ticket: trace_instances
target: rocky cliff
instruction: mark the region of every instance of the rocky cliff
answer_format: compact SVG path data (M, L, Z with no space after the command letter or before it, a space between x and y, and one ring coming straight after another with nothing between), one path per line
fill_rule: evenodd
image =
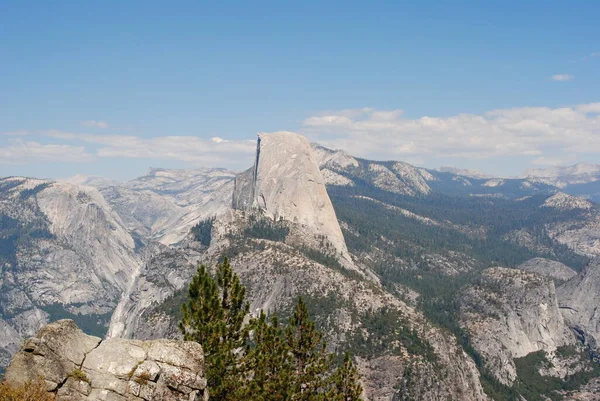
M59 320L40 329L35 336L27 340L13 359L5 374L5 381L12 385L21 385L26 381L43 377L47 386L47 391L55 394L57 401L90 400L107 400L118 401L134 400L195 401L208 401L208 392L204 375L204 362L202 349L199 343L169 340L140 341L117 339L104 340L84 334L72 320Z
M485 270L477 282L465 290L461 297L460 324L470 335L473 345L482 356L487 367L501 382L510 385L517 377L514 359L539 351L553 352L560 346L576 344L576 339L565 323L559 309L553 281L536 274L519 270L496 267Z
M317 162L314 157L310 144L304 137L290 132L278 132L270 134L259 133L255 164L252 169L244 173L236 178L233 201L234 208L244 210L260 209L269 217L276 221L281 219L293 222L305 230L306 235L326 237L337 253L349 259L345 241L330 200Z
M598 311L598 305L600 305L600 258L597 258L592 261L576 276L569 281L558 288L557 293L560 307L566 322L575 329L585 342L589 346L596 351L600 342L600 311Z
M519 265L519 269L533 273L556 280L556 281L561 282L567 281L577 275L575 271L562 263L544 258L533 258Z
M103 185L100 189L103 195L126 224L127 228L146 240L158 241L166 245L177 243L185 237L192 226L202 219L216 215L230 208L235 172L226 169L208 168L189 170L176 170L153 168L145 175L119 185Z
M7 356L15 352L22 339L31 336L48 321L70 316L87 326L87 330L102 335L120 296L139 269L140 261L135 251L135 240L125 228L121 220L95 188L17 177L0 179L0 247L0 330L5 334L0 341L0 365L6 366Z

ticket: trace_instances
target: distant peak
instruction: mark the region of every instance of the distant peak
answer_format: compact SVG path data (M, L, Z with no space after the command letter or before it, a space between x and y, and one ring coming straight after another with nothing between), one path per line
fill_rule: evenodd
M470 178L483 179L487 179L494 178L494 176L485 173L477 170L467 169L463 169L451 166L443 166L437 169L437 170L441 172L451 173L453 174L462 176Z

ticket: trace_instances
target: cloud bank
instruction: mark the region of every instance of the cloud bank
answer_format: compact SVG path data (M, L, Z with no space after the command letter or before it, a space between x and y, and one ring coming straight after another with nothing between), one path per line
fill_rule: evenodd
M326 146L345 150L352 154L368 158L405 160L410 159L458 158L481 159L510 156L523 156L535 159L537 164L543 164L547 161L573 159L573 155L585 153L600 154L600 102L559 108L531 107L492 110L481 115L463 114L442 118L425 116L417 119L403 118L403 110L379 110L372 108L350 109L325 113L305 119L303 123L305 133L318 142ZM554 156L544 158L548 153Z
M86 152L84 146L75 146L60 144L43 144L33 141L27 141L20 139L9 139L9 145L0 148L0 163L21 164L47 162L60 162L75 163L88 162L94 160L94 156Z
M480 114L462 114L446 117L433 117L407 118L401 109L384 110L368 107L325 112L306 118L298 131L314 141L331 148L344 150L355 156L379 160L398 160L435 167L449 162L461 166L475 167L496 160L499 167L524 168L533 165L550 165L574 163L582 158L592 159L600 154L600 102L555 108L543 107L525 107L493 110ZM256 143L254 139L235 140L218 137L206 138L194 136L170 136L146 137L127 135L82 133L49 130L34 132L8 132L1 135L4 144L0 146L0 163L16 164L50 162L86 163L91 161L108 163L112 160L147 159L148 163L183 164L192 167L226 167L240 169L249 167L252 163Z
M35 161L44 162L48 161L65 162L86 162L103 158L169 160L183 162L193 166L238 166L242 168L247 167L251 164L256 145L254 140L229 140L218 137L208 139L192 136L167 136L148 138L124 135L101 135L85 133L75 133L56 130L49 130L35 133L27 133L19 132L18 135L34 135L61 142L60 144L41 144L37 142L27 142L17 138L10 138L8 147L0 147L0 162L7 163L22 163ZM13 136L17 133L5 133L6 136ZM88 148L94 148L90 154ZM83 145L74 146L78 142Z

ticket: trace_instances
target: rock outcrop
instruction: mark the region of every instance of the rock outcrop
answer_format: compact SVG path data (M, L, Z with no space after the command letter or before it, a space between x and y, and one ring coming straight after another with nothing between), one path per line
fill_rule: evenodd
M84 334L72 320L60 320L44 327L33 337L28 340L14 357L5 374L5 381L13 385L22 385L25 381L43 377L47 386L47 391L54 393L57 400L81 401L106 400L118 401L149 400L180 401L208 400L208 392L204 375L204 361L202 349L199 343L169 340L138 341L134 340L114 339L105 340Z
M576 330L588 346L597 350L600 339L600 311L598 307L600 304L600 258L596 258L589 263L578 275L557 289L557 294L560 308L567 323Z
M576 344L576 338L569 330L559 310L553 281L537 274L515 269L496 267L485 270L476 284L469 287L461 296L460 324L470 335L473 345L482 356L487 367L501 382L510 385L516 378L516 369L513 359L525 356L530 353L542 350L549 352L555 351L558 346Z
M533 258L521 264L518 268L522 270L538 274L555 280L561 282L567 281L577 275L575 271L562 263L548 259L542 258Z
M257 144L256 162L253 168L236 177L233 201L233 208L243 210L259 209L274 220L284 219L295 223L304 229L307 236L325 236L337 252L349 259L345 241L330 200L318 164L313 155L310 143L302 136L289 132L278 132L270 134L260 133Z
M557 209L562 210L572 210L577 209L588 210L593 208L594 204L590 201L584 198L569 195L563 192L559 192L554 195L548 198L541 207L548 207Z
M566 246L574 252L587 257L591 258L600 256L600 213L596 210L592 209L584 219L577 219L569 220L548 225L547 230L548 236L553 240L558 243Z

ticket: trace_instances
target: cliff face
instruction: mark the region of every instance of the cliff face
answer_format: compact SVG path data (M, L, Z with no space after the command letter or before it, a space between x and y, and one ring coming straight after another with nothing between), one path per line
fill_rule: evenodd
M0 366L6 366L10 355L17 351L23 339L32 335L48 321L67 316L92 322L88 329L102 334L119 297L139 268L140 262L135 252L135 242L118 216L95 188L17 177L0 179L0 243L2 250L0 257L0 330L3 334L0 338Z
M22 348L14 357L5 374L5 381L12 385L20 385L27 381L43 377L47 386L47 391L55 395L57 401L65 400L113 400L118 401L123 400L205 401L209 399L204 376L204 361L202 348L198 343L168 340L141 341L117 339L104 340L84 334L71 320L60 320L44 327L33 337L26 341Z
M558 288L557 293L560 307L564 317L568 324L576 330L588 346L597 351L600 340L600 311L597 309L600 304L600 258L596 258L589 263L579 274Z
M533 258L521 264L518 268L522 270L538 274L555 280L558 282L562 282L567 281L577 275L575 271L562 263L544 258Z
M553 352L559 346L576 344L576 340L569 330L559 310L553 281L533 273L513 269L499 268L485 269L478 282L467 289L461 298L461 325L469 332L474 346L484 358L487 367L502 383L511 384L516 378L516 369L513 359L525 356L532 352L540 351Z
M269 217L275 220L283 219L295 223L304 229L307 235L326 237L338 253L348 255L345 242L317 162L314 158L310 143L302 136L288 132L278 132L270 134L259 134L255 164L253 168L236 177L233 201L233 208L243 210L260 209Z
M145 175L119 185L104 186L100 188L103 195L125 223L126 227L140 237L170 245L178 242L186 236L192 226L200 220L219 214L230 207L235 173L227 169L208 168L189 170L174 170L153 168Z

